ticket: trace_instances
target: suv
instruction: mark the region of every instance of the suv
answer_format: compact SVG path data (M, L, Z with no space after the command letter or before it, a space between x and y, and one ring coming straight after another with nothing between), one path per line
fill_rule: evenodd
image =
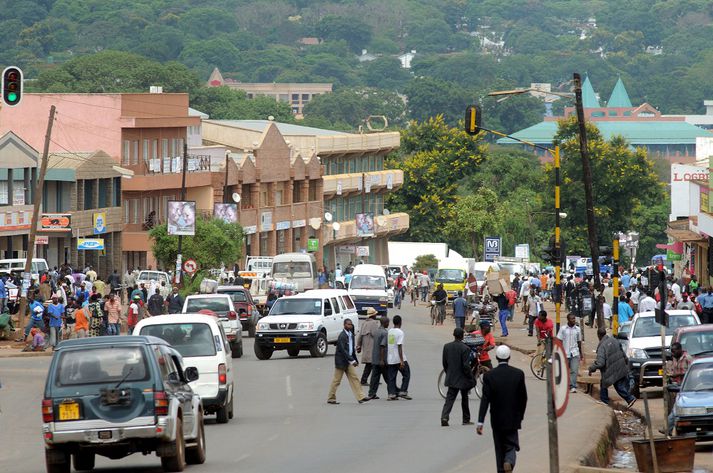
M634 382L632 394L639 398L641 388L662 384L662 351L660 331L661 326L655 320L655 311L637 313L632 321L625 352L629 360L630 372ZM700 325L700 321L696 313L690 310L668 310L669 318L669 323L665 330L665 346L667 351L670 346L671 340L675 330L680 327L695 325Z
M355 305L346 290L338 289L309 290L293 296L283 297L275 300L268 316L261 319L258 324L254 345L254 350L257 358L262 360L269 359L275 350L286 350L291 357L299 356L300 350L309 350L312 357L322 357L326 355L329 343L335 344L340 333L343 329L344 319L350 318L354 324L355 332L358 332L358 317Z
M225 294L230 296L234 305L234 309L238 312L238 317L242 325L242 330L247 330L250 337L254 337L258 320L260 316L255 303L249 290L242 286L218 286L217 291L218 294Z
M165 471L183 471L185 464L203 464L206 456L203 414L200 398L190 388L189 383L198 380L198 370L194 367L184 368L181 355L163 340L155 337L137 336L106 336L65 341L60 343L53 355L47 377L42 404L43 432L45 444L46 467L48 473L70 473L70 455L76 470L90 470L94 468L96 454L113 459L119 459L137 452L147 455L155 451Z
M226 294L200 294L198 295L190 295L185 298L182 313L205 313L217 316L222 325L230 345L232 358L240 358L243 354L242 327L238 319L238 315L233 302L231 296Z

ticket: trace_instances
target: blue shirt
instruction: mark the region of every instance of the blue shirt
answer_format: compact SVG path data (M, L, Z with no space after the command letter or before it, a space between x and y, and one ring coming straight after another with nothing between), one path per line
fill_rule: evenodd
M47 311L50 317L49 324L50 327L62 327L62 317L65 308L63 304L59 304L55 305L51 304L47 307Z
M631 276L628 274L624 274L621 278L621 282L624 288L629 288L630 284Z
M7 297L7 293L5 284L3 279L1 277L0 279L0 299L8 298Z
M461 318L465 318L467 309L467 301L461 297L457 297L453 302L454 317Z
M701 294L697 299L702 308L709 308L707 309L713 308L713 295L706 293L705 294Z
M31 314L31 318L38 321L42 320L43 316L44 309L44 305L38 301L34 300L30 305L29 307ZM40 312L36 312L35 309L38 307L43 310Z
M620 301L618 304L618 324L624 323L630 320L634 316L633 311L628 303L624 301Z
M530 279L530 283L531 287L536 287L541 289L541 283L539 279L539 278L534 277Z

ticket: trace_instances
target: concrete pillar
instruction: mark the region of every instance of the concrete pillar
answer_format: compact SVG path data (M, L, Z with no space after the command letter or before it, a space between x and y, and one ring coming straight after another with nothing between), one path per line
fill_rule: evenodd
M14 171L11 167L7 170L8 182L8 205L11 206L13 205L14 185Z

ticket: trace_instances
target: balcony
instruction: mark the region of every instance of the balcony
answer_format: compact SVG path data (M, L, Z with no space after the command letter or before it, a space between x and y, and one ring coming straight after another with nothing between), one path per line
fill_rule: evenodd
M339 189L341 186L341 195L347 195L361 192L361 185L362 173L350 173L346 174L328 175L323 176L323 195L328 198L339 194ZM383 170L383 171L364 172L366 181L370 183L370 188L372 192L384 190L390 191L397 189L403 185L403 170Z
M408 230L410 219L408 213L391 213L393 214L379 216L375 218L375 237L387 237L403 233ZM357 235L356 228L356 222L353 220L348 221L340 222L340 228L338 232L334 232L329 226L325 226L323 232L323 238L324 244L358 242L363 239Z

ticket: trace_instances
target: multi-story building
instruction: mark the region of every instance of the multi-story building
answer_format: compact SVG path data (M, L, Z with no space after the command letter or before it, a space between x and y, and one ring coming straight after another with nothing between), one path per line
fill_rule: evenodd
M400 133L354 134L268 121L230 120L204 120L202 127L204 145L222 145L249 155L258 147L266 134L278 132L294 156L300 156L307 164L317 158L323 168L322 184L310 185L308 195L323 199L323 209L333 221L327 221L323 218L308 222L309 232L320 240L320 247L324 252L318 260L333 269L340 262L343 268L350 262L360 260L386 264L388 260L387 242L390 236L405 232L409 225L409 216L405 213L390 213L384 207L384 197L403 185L403 171L384 169L384 157L390 152L398 149L400 142ZM357 217L362 214L371 214L371 224L357 231ZM318 213L309 216L313 219L322 215ZM305 248L302 240L299 248ZM332 225L338 222L337 229Z
M293 114L300 118L302 115L304 106L316 95L332 92L332 83L246 83L237 81L230 79L224 79L218 68L215 68L209 78L207 85L211 87L226 86L236 89L245 91L248 99L252 99L258 96L266 96L290 104L291 109Z

